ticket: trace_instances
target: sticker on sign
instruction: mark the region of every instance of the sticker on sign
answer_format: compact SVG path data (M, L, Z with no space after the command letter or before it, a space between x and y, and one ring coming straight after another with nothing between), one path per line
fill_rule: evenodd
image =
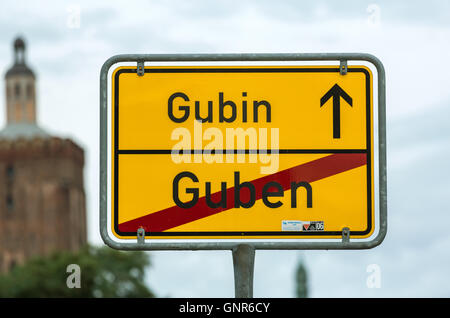
M324 229L324 222L322 221L295 221L289 220L291 221L285 220L287 221L282 221L282 231L323 231Z

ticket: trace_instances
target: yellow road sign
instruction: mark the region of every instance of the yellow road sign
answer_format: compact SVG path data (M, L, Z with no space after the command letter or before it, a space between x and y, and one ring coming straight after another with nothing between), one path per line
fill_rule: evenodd
M372 73L366 66L350 66L344 76L336 66L222 66L145 67L144 75L137 74L136 67L118 67L112 74L111 145L111 231L118 239L136 238L137 229L143 227L149 239L173 238L178 239L194 238L217 239L264 238L274 239L301 238L340 238L344 227L350 228L353 237L364 238L370 236L374 229Z

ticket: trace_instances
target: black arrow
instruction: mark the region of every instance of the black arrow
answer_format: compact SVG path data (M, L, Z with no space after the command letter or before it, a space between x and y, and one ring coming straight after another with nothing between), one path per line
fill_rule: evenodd
M340 96L352 107L352 99L337 83L320 99L320 108L333 96L333 138L340 138Z

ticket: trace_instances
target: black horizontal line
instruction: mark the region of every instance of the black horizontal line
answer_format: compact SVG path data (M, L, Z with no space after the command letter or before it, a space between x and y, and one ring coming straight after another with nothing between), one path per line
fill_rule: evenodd
M149 68L144 68L145 73L278 73L283 72L287 73L291 72L300 73L305 73L340 72L340 67L316 68L285 68L279 67L281 68L178 68L174 69L166 68L159 69ZM137 69L123 69L122 72L125 73L136 73ZM349 68L348 71L351 72L356 72L362 70L359 68Z
M337 153L367 153L367 149L273 149L275 150L269 149L265 150L261 149L229 149L231 150L223 149L202 150L197 149L183 150L155 149L142 150L140 149L125 149L121 150L118 150L118 154L172 154L172 152L176 154L180 154L184 153L191 154L255 154L263 153L274 154L278 153L281 154L314 154Z
M163 232L156 232L146 233L146 236L150 237L153 236L174 236L172 237L181 236L323 236L327 235L332 236L342 236L342 231L241 231L220 231L216 232L210 231L188 232L170 232L167 231ZM351 235L362 235L367 234L363 231L351 231ZM138 235L134 232L123 232L122 235L125 236L135 236Z

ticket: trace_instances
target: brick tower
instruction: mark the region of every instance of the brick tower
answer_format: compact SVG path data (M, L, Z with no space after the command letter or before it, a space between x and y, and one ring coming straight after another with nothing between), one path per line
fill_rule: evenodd
M84 150L71 140L52 136L38 126L36 118L36 105L35 74L25 63L25 42L21 37L14 40L14 64L5 74L6 90L6 125L0 132L0 272L8 271L17 264L22 264L31 257L50 253L57 250L76 251L87 242L85 197L83 176Z

